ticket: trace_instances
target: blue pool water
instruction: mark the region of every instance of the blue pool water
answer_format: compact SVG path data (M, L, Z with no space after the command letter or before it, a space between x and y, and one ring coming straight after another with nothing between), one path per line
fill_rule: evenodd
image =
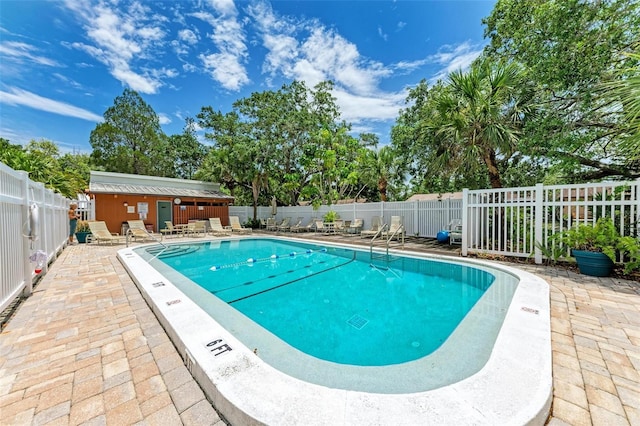
M182 255L179 251L165 251L157 259L249 318L298 350L325 361L358 366L381 366L404 363L430 355L444 343L495 280L494 274L464 265L415 258L379 256L372 260L369 252L270 239L245 239L197 243L197 250Z

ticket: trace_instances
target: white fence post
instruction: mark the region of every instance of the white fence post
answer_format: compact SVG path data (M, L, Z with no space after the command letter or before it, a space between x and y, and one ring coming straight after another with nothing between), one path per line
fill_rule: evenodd
M23 242L22 247L23 249L21 254L23 265L23 276L25 285L23 291L23 296L27 297L31 295L33 290L32 277L32 269L30 263L28 254L30 251L31 240L23 235L22 242ZM29 181L28 173L24 171L18 171L18 173L22 182L23 194L22 222L21 226L24 231L24 224L29 224L29 207L31 199L30 200Z
M544 184L537 184L535 190L534 223L534 260L536 264L542 264L542 252L540 246L543 242L543 219L546 212L543 205Z
M469 191L467 188L463 188L462 211L462 230L461 253L462 256L466 257L468 253L468 232L469 228L468 223L468 207Z
M418 210L418 204L421 203L417 200L413 202L413 233L416 237L420 235L420 213ZM406 223L402 225L404 225L406 231Z

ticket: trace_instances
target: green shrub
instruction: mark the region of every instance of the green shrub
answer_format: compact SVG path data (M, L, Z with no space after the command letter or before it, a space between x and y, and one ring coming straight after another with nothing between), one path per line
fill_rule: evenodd
M332 210L325 214L323 218L324 222L334 222L335 220L340 218L339 214L336 212Z

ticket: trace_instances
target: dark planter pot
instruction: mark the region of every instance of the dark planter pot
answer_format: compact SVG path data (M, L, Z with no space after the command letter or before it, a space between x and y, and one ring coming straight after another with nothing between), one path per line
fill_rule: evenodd
M79 243L86 243L86 239L87 235L91 234L91 232L76 232L75 235Z
M575 257L580 273L591 276L604 277L609 276L613 269L614 264L608 256L600 252L596 252L577 250L572 250L572 255Z

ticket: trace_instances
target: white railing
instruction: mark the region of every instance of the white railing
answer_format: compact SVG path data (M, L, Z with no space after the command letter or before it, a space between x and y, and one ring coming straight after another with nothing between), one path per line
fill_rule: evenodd
M435 238L439 230L446 229L451 219L460 219L462 210L462 199L444 199L431 201L393 202L361 203L326 205L321 206L315 211L312 206L298 206L278 207L276 217L278 222L286 217L290 217L294 220L299 217L303 217L303 225L313 218L321 218L330 211L335 211L342 220L353 220L359 218L364 220L364 229L368 229L374 216L382 217L384 223L390 223L391 216L402 216L407 235ZM249 219L253 218L253 206L229 206L229 215L238 216L243 224ZM257 212L257 218L273 217L271 207L259 206Z
M594 223L602 216L611 217L622 236L638 236L640 216L640 180L627 182L607 182L571 185L559 185L545 186L541 184L532 187L463 191L462 231L462 254L466 256L470 252L520 257L534 256L536 263L541 263L543 258L542 247L549 247L551 243L551 235L566 230L579 223Z
M542 263L543 255L541 247L548 247L551 235L572 227L577 223L594 223L599 217L606 216L611 217L622 235L638 236L640 232L640 180L627 182L609 182L569 185L538 185L529 187L477 190L463 190L463 199L447 199L431 201L359 203L322 206L316 210L309 206L277 207L276 221L286 217L302 217L304 223L313 218L321 218L332 209L344 220L365 219L364 229L368 228L374 216L381 216L384 223L390 223L391 216L402 216L407 236L434 237L454 219L462 219L462 255L481 253L517 257L533 257L537 263ZM243 222L254 216L252 207L230 206L230 214L239 216ZM258 207L258 218L272 217L271 207Z
M39 251L45 252L46 257L41 274L46 273L48 263L53 260L62 249L67 241L68 231L67 211L69 203L68 199L45 188L43 184L31 181L26 172L14 170L0 162L0 310L4 310L20 294L27 296L31 294L33 281L37 275L35 271L36 264L30 261L29 257ZM29 206L37 205L37 219L33 230L30 229L30 219ZM29 239L31 233L35 238Z

